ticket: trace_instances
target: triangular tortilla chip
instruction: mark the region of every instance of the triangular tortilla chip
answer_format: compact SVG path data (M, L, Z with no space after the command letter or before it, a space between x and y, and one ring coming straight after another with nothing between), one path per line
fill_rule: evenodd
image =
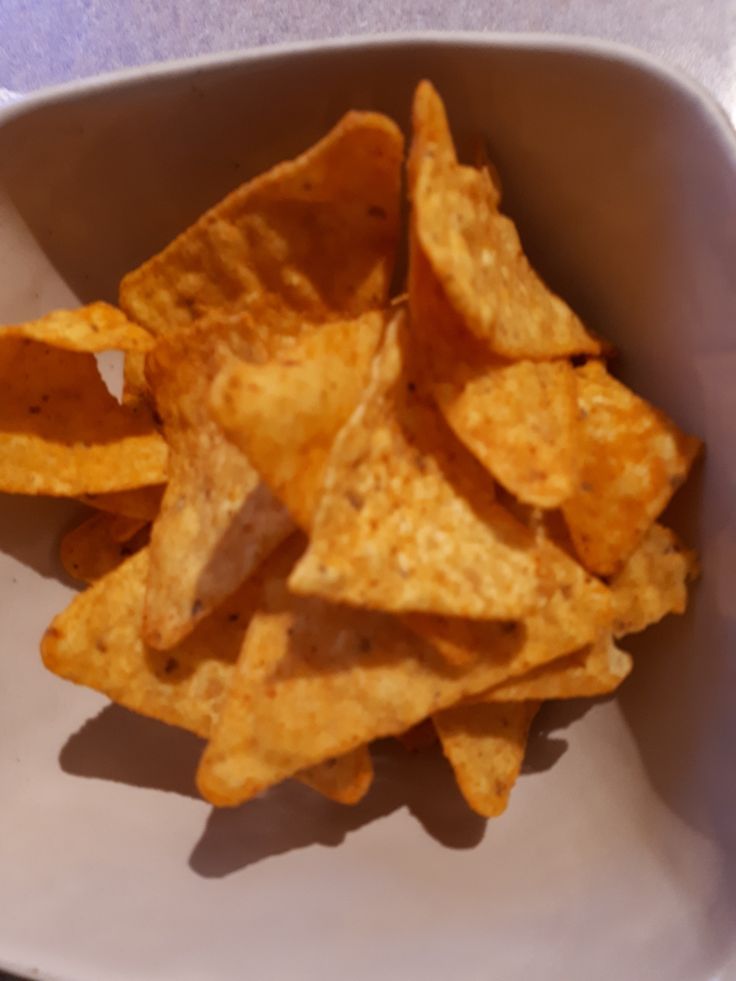
M576 482L579 448L579 432L576 381L572 366L565 360L538 362L527 360L511 362L492 356L468 331L448 302L415 237L411 236L409 284L412 326L420 342L427 378L438 406L452 429L495 479L525 503L553 508L572 495Z
M499 629L519 634L520 644L512 664L507 664L502 680L522 674L588 645L610 626L612 615L612 596L606 586L588 575L575 562L566 563L555 553L554 561L565 576L560 575L557 588L548 598L540 597L538 608L516 623L502 623L426 614L405 614L401 620L441 651L450 664L462 666L475 660L481 651L490 650L498 643Z
M511 792L519 774L524 757L530 725L539 707L539 701L503 703L490 703L461 705L436 714L434 720L444 752L452 767L460 790L469 806L483 817L496 817L506 810Z
M298 769L376 738L401 733L430 714L480 690L484 685L507 677L523 644L523 632L495 623L496 642L478 650L476 660L460 670L450 668L445 660L388 616L293 596L284 583L287 567L265 587L266 608L253 616L228 700L200 766L198 781L202 793L216 805L238 804Z
M153 333L175 335L206 316L210 325L193 328L197 342L187 340L149 356L147 374L172 450L175 487L169 486L153 533L150 596L144 631L149 642L164 647L177 642L209 610L238 585L271 539L280 539L273 525L274 500L242 456L213 423L208 408L209 386L230 352L248 359L257 358L253 350L242 352L238 329L228 327L208 352L207 337L214 337L226 314L249 312L253 316L237 318L253 345L257 334L261 360L273 356L282 339L326 321L355 316L382 305L387 297L398 233L399 193L402 137L394 123L377 113L349 113L325 138L293 162L281 164L235 191L157 256L126 277L121 286L121 305ZM190 363L190 383L178 390L161 379L188 373L177 365L185 357ZM192 546L197 550L184 582L177 582L183 557ZM177 419L185 418L182 440L176 435ZM178 542L175 551L163 545L165 527L167 540ZM248 542L242 540L255 521L257 526ZM188 408L178 411L176 401L185 400ZM196 447L197 465L191 465L191 451ZM138 384L132 364L131 385Z
M156 256L125 277L120 287L120 303L133 319L158 335L188 326L206 314L259 309L260 313L316 322L358 316L365 310L382 306L387 296L399 231L399 205L403 138L397 126L389 118L372 112L348 112L324 138L293 161L282 163L234 191Z
M460 671L449 667L444 658L390 616L295 596L287 588L283 574L266 584L266 607L253 615L228 697L200 765L197 782L203 795L214 804L225 806L239 803L306 767L348 752L377 738L398 734L435 712L483 690L500 678L519 647L519 635L498 625L498 642L491 650L480 651L475 662Z
M151 556L143 631L147 644L164 650L178 643L246 579L261 561L294 530L291 519L240 450L226 439L210 413L208 402L212 380L235 353L263 356L257 330L245 316L216 323L206 323L170 334L160 340L148 360L147 370L170 449L169 481L151 534Z
M248 621L259 597L259 583L255 578L210 617L182 644L167 652L155 651L144 644L141 633L149 550L143 549L81 594L52 622L41 645L45 666L60 676L100 691L116 702L137 712L206 736L220 710Z
M0 335L0 492L70 496L128 489L162 482L166 479L168 451L163 439L146 418L120 405L108 390L98 372L94 354L63 349L14 335L10 331L7 336Z
M414 233L446 296L468 330L500 357L544 359L584 353L598 354L600 346L565 303L548 289L529 264L512 221L498 211L499 195L487 172L457 164L447 145L449 129L438 122L445 112L438 95L429 83L423 82L416 91L413 114L415 145L412 149L410 172Z
M405 313L400 310L389 326L364 397L332 446L307 551L292 575L289 585L297 592L374 609L405 612L426 612L481 619L516 619L534 610L540 602L555 598L569 584L571 560L552 549L540 554L529 532L493 500L493 486L486 473L454 438L431 401L424 395L410 359Z
M407 178L409 197L413 196L420 171L424 162L428 160L449 166L457 164L457 156L444 104L431 83L422 79L415 90L412 107L412 135L407 164Z
M213 414L227 435L245 454L267 484L302 528L309 528L317 500L328 455L335 437L354 409L369 377L371 362L380 341L384 325L384 314L372 311L355 320L328 324L300 338L280 356L263 363L238 361L222 371L213 385L211 399Z
M602 362L592 361L576 369L579 405L582 419L581 465L576 492L561 508L576 550L583 564L594 573L606 576L617 572L667 505L675 491L685 479L701 445L697 439L681 432L673 422L608 374Z
M641 631L670 613L681 614L685 612L688 600L687 583L697 577L698 565L695 553L683 547L673 532L659 524L653 524L620 570L612 579L610 584L614 605L614 634L619 637Z
M257 575L205 621L179 647L164 653L146 647L140 636L149 553L146 548L75 599L52 623L41 642L45 666L57 675L99 691L131 710L207 738L221 709L233 675L234 664L250 618L260 597L261 579ZM365 794L372 780L373 771L368 747L360 747L344 758L329 760L297 776L314 789L341 803L355 803Z
M14 337L27 339L69 351L97 353L109 350L117 350L144 354L153 347L154 340L150 333L132 322L118 309L104 302L97 302L72 310L56 310L38 319L20 324L0 326L0 339Z

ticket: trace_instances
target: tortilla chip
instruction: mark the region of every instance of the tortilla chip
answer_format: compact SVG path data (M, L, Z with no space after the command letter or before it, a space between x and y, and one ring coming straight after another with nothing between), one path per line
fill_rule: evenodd
M91 583L101 578L146 544L148 537L147 522L137 519L100 513L93 514L63 536L60 545L60 558L65 571L74 578L87 583Z
M0 337L0 492L68 496L121 490L163 482L166 478L168 447L146 419L119 404L109 392L98 372L94 354L68 351L21 337Z
M518 777L523 761L530 725L539 707L539 702L529 702L468 704L455 707L436 714L434 718L444 753L452 767L460 790L468 805L479 814L486 817L497 817L506 810L511 791Z
M362 746L342 756L332 758L302 771L296 775L300 781L335 802L350 805L357 804L367 793L373 781L374 771L369 746Z
M369 377L371 363L383 332L384 314L374 311L352 321L332 323L302 337L279 358L263 363L238 362L223 370L213 385L211 399L213 414L228 436L245 454L267 484L302 528L309 528L315 508L329 451L337 433L355 408Z
M588 574L571 556L561 515L556 511L543 511L520 504L504 492L501 498L515 516L528 527L539 549L541 566L555 568L558 576L555 589L546 596L541 596L538 606L515 628L522 631L520 648L497 683L519 676L568 654L576 652L610 633L613 617L613 599L610 589L599 580ZM416 614L403 616L404 622L435 646L453 664L462 665L474 660L480 650L488 649L497 642L497 624L458 618ZM506 624L506 630L512 629L513 624Z
M389 118L373 112L348 112L324 138L293 161L282 163L234 191L156 256L125 277L120 288L120 304L132 318L157 335L187 327L205 314L228 313L255 309L275 320L290 315L313 322L349 318L383 305L387 298L399 232L399 206L403 139L399 129Z
M414 95L412 107L412 136L407 165L407 177L409 196L413 195L422 165L425 160L450 166L457 164L457 157L444 104L429 80L421 80L417 86Z
M140 639L149 553L146 548L78 597L53 622L42 640L42 655L47 668L61 677L101 692L128 709L207 738L221 709L250 618L260 596L261 580L257 575L230 598L175 649L164 653L148 648ZM368 747L360 747L343 759L328 760L297 777L329 798L344 803L356 803L367 791L372 780L372 766ZM103 514L90 520L107 519Z
M126 352L123 363L123 385L122 400L123 404L132 408L147 412L153 421L155 421L152 396L145 375L146 354L139 352Z
M576 380L572 366L566 361L533 362L529 361L508 362L492 356L469 333L450 306L430 266L412 234L409 280L412 327L420 341L427 375L435 399L450 427L493 477L524 502L543 507L555 507L572 494L576 483L579 433Z
M139 713L206 737L221 708L247 624L259 595L259 581L250 582L211 616L181 645L163 654L147 647L140 637L150 550L143 549L80 595L52 622L42 642L42 655L47 668L62 677L98 690L120 704Z
M495 702L559 699L599 696L613 692L631 672L634 662L629 654L617 648L609 634L582 650L540 667L514 680L505 683L487 693L483 700Z
M522 674L579 649L593 641L610 626L612 618L612 596L606 586L588 575L575 562L566 563L556 555L560 575L555 589L546 600L540 596L538 608L519 622L502 623L426 614L404 614L402 621L431 644L452 664L460 666L473 662L483 650L487 652L504 643L503 633L516 632L520 642L511 662L499 662L496 684Z
M645 535L634 552L629 557L620 571L610 582L614 605L614 634L618 637L641 631L670 613L681 614L685 612L688 598L687 584L698 575L698 563L694 552L684 548L672 531L659 524L654 524Z
M297 592L374 609L436 613L481 619L511 619L523 616L556 592L558 576L569 577L569 559L547 550L543 562L528 531L493 501L493 486L486 473L453 437L431 401L424 395L409 360L405 313L400 310L387 329L383 347L374 362L372 376L361 403L335 440L328 463L308 549L292 575L289 586Z
M239 449L226 439L210 413L208 401L211 382L234 353L264 355L257 331L244 316L176 332L162 338L148 358L148 374L170 448L169 481L151 534L151 555L143 630L147 644L160 649L173 647L226 598L293 529L292 520Z
M402 733L431 714L487 689L499 675L499 668L512 660L521 640L516 632L498 628L501 641L462 671L453 670L441 656L392 617L296 596L285 585L286 570L265 585L266 604L251 620L227 701L200 764L197 781L203 795L215 805L230 806L241 802L302 769L382 737Z
M89 494L80 496L80 501L98 510L126 517L150 521L158 514L164 489L162 484L149 487L143 487L128 491L114 492L103 494Z
M25 323L0 327L0 342L12 337L27 339L69 351L95 353L111 350L144 353L153 347L154 340L150 333L139 326L130 322L120 310L104 302L96 302L74 310L56 310L36 320Z
M683 483L700 448L700 440L684 434L668 418L609 375L601 362L592 361L576 369L579 405L582 418L581 465L577 490L561 508L577 553L589 571L606 576L616 573L638 545L647 530L663 511L677 488Z
M487 171L459 165L448 151L446 128L436 123L445 113L438 95L428 82L417 89L413 117L414 135L409 176L412 183L412 228L449 302L470 333L499 356L512 359L546 359L586 353L599 354L601 345L587 331L569 307L547 288L528 263L513 222L498 211L499 195Z

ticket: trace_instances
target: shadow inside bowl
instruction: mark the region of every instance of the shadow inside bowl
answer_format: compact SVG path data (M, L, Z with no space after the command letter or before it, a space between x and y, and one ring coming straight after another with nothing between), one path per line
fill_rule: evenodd
M188 862L194 872L206 878L220 878L275 855L317 844L336 846L350 833L405 807L431 837L448 848L472 849L483 841L487 821L470 810L459 793L450 767L437 746L417 752L409 752L393 739L373 744L375 778L371 790L361 803L351 808L333 803L295 780L288 780L239 808L213 810ZM119 706L110 704L69 737L58 758L62 769L70 775L107 780L198 798L194 777L203 742L190 733L135 714ZM554 765L568 746L564 739L550 737L584 714L591 704L579 701L546 707L537 717L523 773L541 772Z

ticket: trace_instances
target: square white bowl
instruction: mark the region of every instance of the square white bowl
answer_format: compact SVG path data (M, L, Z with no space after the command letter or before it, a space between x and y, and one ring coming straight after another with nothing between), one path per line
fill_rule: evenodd
M72 594L54 556L59 534L74 509L67 503L15 498L0 499L0 964L37 977L83 981L266 979L497 979L503 981L733 981L736 977L736 631L736 140L720 110L691 83L633 51L602 43L552 37L432 35L354 40L256 51L127 73L39 94L0 111L0 323L30 318L55 306L115 296L118 279L239 181L309 145L349 107L384 109L405 126L415 81L429 76L443 93L462 152L482 135L502 175L505 202L535 263L591 326L620 345L623 376L708 443L707 463L673 507L671 520L701 552L705 571L692 610L626 645L635 655L636 669L614 702L561 705L545 712L507 815L487 824L465 810L442 759L379 749L376 786L361 806L344 810L291 783L233 812L214 813L193 792L198 740L123 711L44 672L36 650L42 629Z

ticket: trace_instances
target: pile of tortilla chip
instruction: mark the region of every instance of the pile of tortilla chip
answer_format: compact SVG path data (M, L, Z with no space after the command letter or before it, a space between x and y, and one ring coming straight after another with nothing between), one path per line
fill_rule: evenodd
M609 349L531 269L512 221L501 212L499 184L489 167L459 164L442 102L429 82L416 89L408 166L409 256L407 292L393 299L390 290L400 236L403 136L392 120L373 112L349 112L317 145L241 186L120 283L120 310L101 302L1 331L0 490L79 498L92 510L60 543L64 568L89 586L51 623L41 645L45 665L63 678L95 688L129 709L194 732L208 741L196 777L203 797L217 805L236 805L293 776L340 803L357 803L372 785L371 742L393 735L412 748L437 736L469 805L482 816L502 813L521 766L531 722L543 700L610 694L631 672L632 660L619 639L684 609L697 561L658 519L691 467L701 444L608 373ZM111 396L98 373L94 355L109 348L125 352L125 385L121 401Z

